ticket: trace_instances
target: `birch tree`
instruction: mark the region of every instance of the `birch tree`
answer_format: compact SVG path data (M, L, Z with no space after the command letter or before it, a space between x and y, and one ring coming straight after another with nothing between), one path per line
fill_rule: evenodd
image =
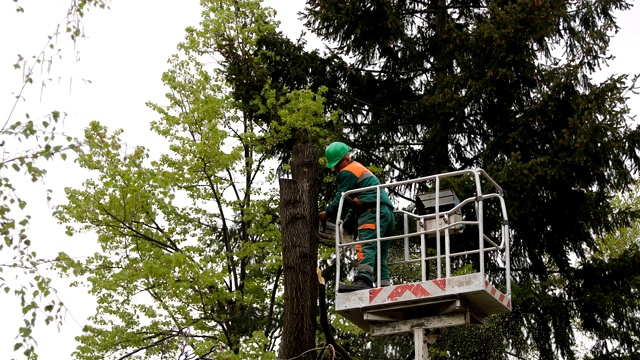
M33 46L40 50L30 54L16 54L16 60L13 66L14 70L21 73L20 80L10 98L2 93L3 103L8 104L7 111L3 116L0 128L0 234L0 288L3 294L16 298L21 309L23 320L18 326L14 352L22 355L28 359L37 359L36 343L33 333L34 328L40 323L61 325L65 311L64 303L56 296L56 290L51 284L51 279L43 269L52 259L43 259L38 256L34 244L46 239L35 238L31 233L32 218L35 208L26 202L25 191L33 191L33 183L46 181L47 168L54 159L66 159L68 153L78 150L80 145L77 140L64 134L61 124L66 115L62 108L44 110L25 93L44 92L52 80L49 76L51 69L56 66L64 54L84 36L81 23L86 12L95 7L106 8L108 1L96 0L67 1L58 14L50 14L62 18L50 32L43 32L44 42ZM15 1L14 18L19 20L25 13L24 1ZM48 190L42 197L51 200L52 191ZM18 29L15 36L21 36Z

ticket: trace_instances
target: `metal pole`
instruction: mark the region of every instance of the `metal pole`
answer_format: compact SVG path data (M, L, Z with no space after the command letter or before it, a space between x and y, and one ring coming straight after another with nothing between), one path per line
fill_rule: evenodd
M381 287L381 242L380 240L381 236L380 215L381 217L380 209L381 203L380 199L381 195L381 188L377 186L376 201L376 230L377 234L376 241L376 272L375 277L376 275L376 286L377 288Z
M420 328L421 329L415 329L414 332L415 356L415 360L429 360L428 344L425 335L424 329Z
M445 228L445 263L446 267L445 272L445 277L447 278L451 277L451 271L450 250L450 241L449 228Z
M437 279L441 279L441 257L442 255L440 241L441 238L439 222L440 218L439 200L440 194L440 178L436 176L435 183L435 211L436 215L435 219L436 239L437 265Z
M404 260L407 261L409 260L409 237L405 235L404 242ZM404 217L404 234L407 235L409 234L408 214L405 213L403 217Z
M420 237L421 245L421 262L422 282L427 281L427 274L428 268L427 270L426 255L426 237L424 233L421 233ZM426 221L424 217L420 217L418 225L420 226L420 231L424 231L425 229L425 221Z
M477 197L479 199L477 202L477 218L478 222L479 242L479 271L482 275L483 279L485 275L485 267L484 258L485 254L484 247L483 207L483 195L481 186L481 182L479 172L476 171L475 174Z

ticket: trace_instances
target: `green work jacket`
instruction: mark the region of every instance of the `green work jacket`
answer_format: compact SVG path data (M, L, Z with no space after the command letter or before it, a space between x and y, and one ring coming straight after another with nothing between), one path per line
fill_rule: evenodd
M338 189L332 202L327 207L326 211L329 218L335 219L338 209L340 200L342 193L350 190L363 188L381 184L378 178L370 171L360 163L353 161L338 173L337 177ZM375 208L376 204L376 189L373 189L349 195L352 199L363 211L371 208ZM381 205L387 205L393 209L393 205L385 189L381 189L380 194L380 201Z

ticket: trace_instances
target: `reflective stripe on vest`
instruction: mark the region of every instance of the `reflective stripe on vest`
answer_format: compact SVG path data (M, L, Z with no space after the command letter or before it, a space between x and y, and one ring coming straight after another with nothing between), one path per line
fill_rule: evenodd
M369 229L374 230L376 229L376 225L372 223L367 223L358 227L358 230L365 229Z

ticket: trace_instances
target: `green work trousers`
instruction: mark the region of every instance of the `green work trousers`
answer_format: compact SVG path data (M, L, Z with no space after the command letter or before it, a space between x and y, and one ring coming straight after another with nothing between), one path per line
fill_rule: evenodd
M366 277L370 280L375 283L375 277L377 273L377 260L376 256L377 250L377 241L355 245L359 263L357 275ZM358 219L358 234L360 240L377 239L376 213L376 209L372 208L364 212ZM394 234L395 220L392 208L382 204L380 211L380 237L386 237ZM390 241L382 241L380 245L381 249L381 285L386 286L390 285L390 277L387 264L387 259Z

